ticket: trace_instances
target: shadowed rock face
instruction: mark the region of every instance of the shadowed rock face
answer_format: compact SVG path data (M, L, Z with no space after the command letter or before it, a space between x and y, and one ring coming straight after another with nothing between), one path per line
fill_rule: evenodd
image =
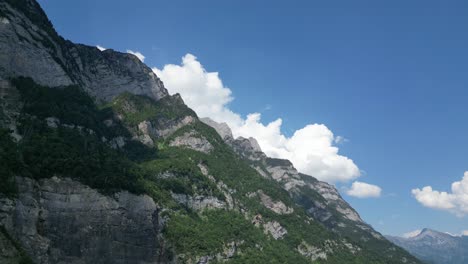
M77 84L84 88L89 94L101 101L109 101L116 96L124 92L129 92L139 95L145 95L157 100L161 99L168 94L159 78L144 64L135 55L109 50L101 51L94 47L69 42L58 36L38 5L33 0L22 0L28 5L30 13L28 17L22 12L12 6L5 1L0 2L0 77L6 78L21 76L31 77L37 83L52 87ZM42 19L41 23L48 24L41 27L37 26L37 21L30 21L31 14Z
M4 199L0 200L0 223L6 228L8 232L16 237L36 263L165 263L170 262L162 245L162 239L160 234L163 224L159 216L159 209L151 198L145 195L139 196L124 192L120 192L110 196L104 196L95 190L70 179L53 178L37 181L27 178L17 177L19 196L16 200Z

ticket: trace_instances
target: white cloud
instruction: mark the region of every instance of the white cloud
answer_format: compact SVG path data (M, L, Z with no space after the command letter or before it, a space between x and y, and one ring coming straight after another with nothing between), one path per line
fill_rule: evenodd
M142 62L144 62L145 58L145 56L141 53L138 51L133 51L128 49L126 52L134 55Z
M468 230L463 230L461 233L462 236L468 236Z
M452 183L451 188L451 192L442 192L433 190L431 186L426 186L421 189L417 188L412 190L412 193L418 202L427 207L442 210L448 211L457 215L461 217L468 214L468 171L466 171L462 180Z
M421 232L423 230L413 230L415 231L408 232L403 234L402 237L406 238L410 238L418 236Z
M97 48L101 51L103 51L107 49L99 45L96 45Z
M351 189L350 189L346 192L348 195L360 198L380 197L382 189L379 186L366 183L357 181L356 181L352 183Z
M171 94L180 93L186 104L194 110L201 117L208 117L218 122L225 122L231 127L234 136L252 137L256 138L263 151L270 157L289 159L299 171L328 182L348 181L360 177L360 171L352 160L339 154L339 149L335 146L336 142L344 141L342 137L336 137L324 124L310 124L298 130L290 137L285 136L281 130L282 122L281 117L267 124L261 123L261 113L251 113L245 118L229 109L229 104L233 99L231 90L224 85L217 72L208 72L193 54L187 54L182 59L181 65L168 64L163 69L153 68L156 75L160 77Z

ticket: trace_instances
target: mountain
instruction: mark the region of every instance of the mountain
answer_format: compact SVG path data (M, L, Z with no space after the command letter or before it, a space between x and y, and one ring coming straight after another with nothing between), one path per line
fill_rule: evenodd
M344 200L333 186L297 171L289 161L266 157L254 138L234 138L228 126L208 119L199 119L195 112L185 105L179 94L169 95L163 84L153 72L133 55L110 50L100 51L94 47L73 43L59 36L35 0L5 0L0 3L0 153L0 263L216 263L220 262L245 263L420 263L416 258L390 242L362 220L357 212Z
M394 243L404 248L414 255L427 263L446 264L461 264L468 263L468 236L455 236L426 228L416 235L410 237L406 237L387 236L388 239Z

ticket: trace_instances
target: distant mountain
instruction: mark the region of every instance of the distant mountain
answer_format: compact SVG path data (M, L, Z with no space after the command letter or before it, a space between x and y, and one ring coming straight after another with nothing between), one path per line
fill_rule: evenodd
M464 264L468 263L468 236L455 236L448 234L425 228L419 234L409 237L387 236L387 239L407 250L415 256L428 263L441 264Z

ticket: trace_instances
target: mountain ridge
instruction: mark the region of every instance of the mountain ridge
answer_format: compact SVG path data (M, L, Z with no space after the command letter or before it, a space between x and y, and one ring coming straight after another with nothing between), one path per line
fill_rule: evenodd
M420 263L417 259L388 241L360 218L359 214L344 200L333 186L298 172L289 161L269 158L263 153L254 138L234 138L226 126L198 119L196 113L186 106L179 95L169 95L163 84L151 70L134 56L109 50L101 52L96 48L63 40L55 31L39 5L34 0L8 1L0 2L0 88L1 93L0 140L1 178L5 185L0 188L0 226L5 230L0 233L0 244L8 254L0 256L0 260L13 262L17 260L40 263L206 263L210 262L257 263Z
M411 237L385 236L392 242L404 248L419 258L429 263L448 264L460 264L468 262L468 236L456 236L427 228L423 228L419 234Z

